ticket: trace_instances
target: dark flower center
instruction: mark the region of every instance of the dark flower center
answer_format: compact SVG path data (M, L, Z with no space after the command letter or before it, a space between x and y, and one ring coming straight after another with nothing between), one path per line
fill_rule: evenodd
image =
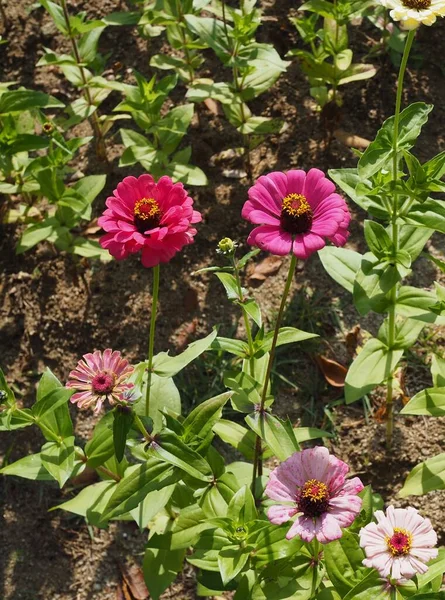
M321 516L323 513L327 512L329 504L329 493L327 485L315 479L311 479L306 482L299 492L298 504L298 510L306 516L313 518Z
M115 375L105 372L101 372L96 374L91 383L93 392L100 395L105 395L109 394L113 391L115 384Z
M157 202L154 198L143 198L135 203L134 210L134 222L139 232L144 233L148 230L159 226L162 216L161 211Z
M389 551L395 556L400 556L408 554L412 546L412 537L411 533L404 529L394 528L394 532L392 536L387 538L386 540Z
M309 231L312 224L313 216L312 210L305 196L300 194L292 193L286 196L282 201L282 205L280 221L282 229L291 234L300 234Z
M402 0L403 5L408 8L414 9L419 11L422 10L428 9L431 5L431 0Z

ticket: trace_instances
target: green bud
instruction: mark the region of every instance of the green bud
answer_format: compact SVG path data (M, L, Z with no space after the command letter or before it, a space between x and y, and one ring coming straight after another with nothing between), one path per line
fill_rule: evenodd
M221 239L219 243L218 244L218 252L226 255L228 254L232 254L235 250L237 246L237 244L230 238L226 237L222 239Z

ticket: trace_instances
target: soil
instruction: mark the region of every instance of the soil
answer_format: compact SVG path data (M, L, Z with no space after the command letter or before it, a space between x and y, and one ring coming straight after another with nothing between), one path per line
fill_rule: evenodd
M44 244L20 257L14 254L21 227L3 225L0 243L0 353L2 369L28 406L33 400L36 382L46 366L64 380L83 353L108 347L118 349L134 363L145 358L151 302L151 277L135 256L122 263L77 262ZM337 403L343 392L327 385L313 358L319 353L348 365L352 359L346 336L360 323L361 335L376 331L380 321L374 317L359 318L347 293L330 279L315 256L299 267L286 317L288 324L321 334L321 341L278 354L277 411L305 424L326 427L335 433L331 448L351 465L351 470L382 495L387 503L407 504L396 497L408 473L419 461L443 451L444 419L398 418L393 450L388 454L384 447L384 425L377 420L382 399L378 391L372 398L372 414L359 403L349 407ZM123 563L140 559L146 537L131 523L113 524L108 531L87 527L82 519L50 509L72 494L52 486L5 477L0 479L0 597L6 600L104 600L116 597ZM239 218L250 182L224 178L223 168L243 169L237 161L212 165L210 158L225 148L241 145L237 132L220 117L201 106L187 138L193 149L193 161L208 174L209 186L190 190L204 218L195 243L163 267L156 348L173 352L209 332L213 325L221 324L220 333L242 332L238 311L223 298L219 284L211 276L192 276L193 271L220 260L214 252L218 240L227 235L239 241L244 251L249 226ZM271 136L251 154L254 179L267 171L317 167L324 169L355 165L353 151L335 139L327 148L325 125L310 96L307 80L294 61L270 91L250 104L254 114L284 118L289 128L280 136ZM8 19L0 66L0 79L51 93L68 103L77 93L55 69L34 68L45 47L61 50L69 49L41 8L30 12L31 0L9 0L4 5ZM420 69L409 66L404 101L423 100L436 106L417 146L417 156L424 161L445 148L445 83L440 62L445 52L445 21L419 31L416 49L424 58ZM340 126L350 133L372 140L382 121L393 113L397 70L386 55L372 59L379 68L375 78L346 86ZM163 42L157 37L150 48L133 27L107 29L101 39L101 53L112 53L108 63L122 62L126 79L134 68L151 77L149 58ZM261 4L267 19L259 31L259 40L274 43L281 56L298 44L296 32L287 17L295 11L292 0L264 0ZM431 383L427 363L429 350L441 348L443 332L437 327L421 338L404 363L407 392L409 396ZM112 163L108 169L95 158L92 147L73 165L80 174L107 173L107 187L94 208L100 215L106 197L130 170L117 168L121 147L117 134L107 142ZM189 369L179 381L186 408L207 396L206 387L222 387L217 365L208 358ZM28 429L12 434L0 434L0 459L11 461L38 450L44 438L37 432ZM275 319L288 268L286 260L279 270L251 293L261 302L269 328ZM408 500L432 520L444 544L443 509L444 491ZM70 1L71 10L86 10L90 17L99 17L132 5L116 0ZM363 60L378 37L377 31L366 23L352 31L352 45L356 60ZM197 594L193 572L188 566L164 597L194 598ZM438 274L430 261L420 258L411 281L417 286L431 287ZM79 439L87 439L97 418L72 410ZM349 247L363 249L362 223L365 215L353 207L354 217ZM224 74L211 52L207 52L202 74ZM434 235L429 249L433 252L444 251L443 238ZM185 90L180 84L174 99L181 103ZM116 102L113 94L102 109L110 111ZM88 123L79 128L88 135Z

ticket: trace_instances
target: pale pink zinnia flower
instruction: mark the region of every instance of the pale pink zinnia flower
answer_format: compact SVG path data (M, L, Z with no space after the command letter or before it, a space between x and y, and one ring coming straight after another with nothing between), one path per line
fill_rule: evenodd
M144 267L152 267L170 261L172 257L186 245L191 244L197 231L190 225L201 221L201 214L193 209L193 200L188 195L182 183L174 183L168 176L164 176L156 183L151 175L146 174L136 178L131 176L124 179L113 193L106 201L107 208L97 223L107 232L100 240L101 247L105 248L118 260L124 259L130 254L142 251L141 261Z
M326 246L325 238L339 246L344 246L349 235L348 228L351 218L346 204L343 198L335 192L335 186L319 169L312 169L307 173L302 170L291 170L286 173L274 172L260 177L248 191L249 198L242 210L242 218L260 226L253 229L248 238L248 243L276 255L286 255L292 251L297 258L306 259L312 254Z
M95 404L96 415L100 410L104 401L108 399L111 405L126 400L126 393L134 387L134 383L128 383L127 380L134 370L127 360L122 359L120 352L107 349L102 354L99 350L92 353L85 354L76 367L69 375L69 380L66 384L66 388L73 388L79 390L71 396L71 402L76 404L81 409L86 409Z
M286 536L288 540L298 535L308 543L315 537L322 543L328 543L342 536L341 528L350 526L361 509L362 499L356 495L364 488L360 478L344 479L349 470L348 465L334 456L324 446L297 452L277 467L270 475L265 492L268 497L281 502L281 504L270 507L268 511L268 518L272 523L280 525L288 521L296 514L300 515L292 525Z
M424 564L437 557L439 551L434 547L437 543L437 536L432 527L430 520L422 517L415 508L409 507L405 509L389 506L386 511L386 516L383 511L376 511L375 516L377 523L372 522L360 530L360 545L364 548L367 558L362 562L365 566L376 569L385 578L390 577L395 580L409 580L417 573L425 573L429 568Z

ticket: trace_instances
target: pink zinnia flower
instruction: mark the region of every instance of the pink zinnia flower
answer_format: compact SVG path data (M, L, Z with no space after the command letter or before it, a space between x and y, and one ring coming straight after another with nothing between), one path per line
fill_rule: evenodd
M142 251L141 262L146 267L153 267L162 262L167 262L186 245L192 243L197 231L190 225L201 221L201 213L192 209L193 201L188 195L182 183L174 183L168 176L162 176L156 184L151 175L146 174L136 178L131 176L124 179L110 197L106 201L107 208L97 222L107 233L100 240L101 247L105 248L118 260L124 259L130 254Z
M81 409L85 409L95 404L95 414L99 413L104 401L108 399L111 405L126 400L126 392L134 387L134 383L125 383L134 369L126 360L122 358L120 352L107 349L102 354L99 350L92 353L85 354L74 370L70 372L66 387L78 390L71 398L71 402L76 404Z
M281 502L281 504L270 507L268 511L268 518L272 523L280 525L288 521L296 514L300 515L292 525L286 536L288 540L298 535L308 543L315 537L322 543L328 543L341 537L342 533L341 527L349 527L361 509L362 499L356 495L364 488L359 478L344 480L349 468L347 464L330 454L324 446L297 452L277 467L270 475L265 492L268 497Z
M296 257L306 260L311 254L326 246L325 238L339 246L344 246L349 235L348 228L351 219L345 200L336 193L334 184L319 169L312 169L307 173L302 170L291 170L286 173L275 172L260 177L248 193L250 199L243 205L242 218L261 226L253 229L248 238L248 243L276 255L285 255L293 251Z
M409 580L417 573L425 573L429 568L424 564L437 557L439 551L434 547L437 543L437 536L432 527L430 520L422 517L415 508L411 507L405 509L389 506L386 511L386 516L383 511L375 511L376 523L372 522L360 530L360 545L364 548L367 558L362 562L365 566L376 569L385 578L390 577L395 580Z

